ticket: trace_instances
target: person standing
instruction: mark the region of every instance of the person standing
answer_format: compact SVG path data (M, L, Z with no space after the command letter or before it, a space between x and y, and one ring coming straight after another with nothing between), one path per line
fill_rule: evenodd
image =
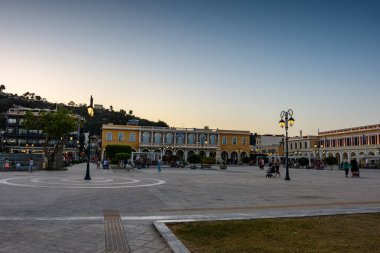
M29 163L29 172L32 172L33 170L33 162L34 164L33 158L30 158Z
M157 162L158 173L159 172L161 172L161 160L160 158Z
M345 172L346 179L348 177L348 173L350 168L350 163L348 163L347 159L345 159L342 164L342 167Z

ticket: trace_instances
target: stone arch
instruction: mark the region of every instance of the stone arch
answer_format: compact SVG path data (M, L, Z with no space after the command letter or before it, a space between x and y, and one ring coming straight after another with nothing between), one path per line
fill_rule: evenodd
M182 150L177 150L176 155L178 156L179 160L184 160L184 151Z
M342 155L342 159L344 160L348 160L348 155L345 151Z
M337 153L336 152L335 157L337 160L337 164L340 165L341 163L341 158L339 153Z
M235 151L234 150L231 154L231 159L237 162L239 157L238 158L238 153Z
M200 150L202 151L199 151L199 156L203 158L204 157L206 157L206 152L204 150Z
M164 155L167 156L172 156L173 155L173 151L169 149L167 151L166 149Z
M368 153L368 156L374 156L375 155L374 152L372 152L372 151Z
M150 152L150 150L148 149L143 149L142 152Z
M242 159L247 156L247 154L244 150L242 153L241 151L240 158L241 159Z
M214 151L210 151L209 156L210 157L215 159L216 157L216 152Z
M356 153L355 152L351 152L350 156L352 157L350 158L356 158Z
M227 160L229 157L228 152L224 151L222 151L221 156L222 160L227 161Z

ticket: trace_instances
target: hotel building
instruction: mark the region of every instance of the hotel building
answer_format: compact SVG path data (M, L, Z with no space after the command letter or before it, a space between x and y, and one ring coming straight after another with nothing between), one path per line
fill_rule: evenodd
M248 156L250 149L250 131L210 129L206 127L202 129L194 128L159 127L128 125L103 124L102 129L102 142L103 152L102 157L107 154L104 154L106 146L112 144L122 144L131 146L133 152L152 152L157 154L169 156L176 155L180 159L186 160L192 154L198 154L202 157L210 157L214 158L218 161L230 159L240 161L243 157Z

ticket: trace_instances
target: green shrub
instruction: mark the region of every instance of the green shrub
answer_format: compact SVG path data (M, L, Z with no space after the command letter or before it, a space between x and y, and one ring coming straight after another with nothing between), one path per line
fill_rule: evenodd
M132 156L131 155L130 153L118 153L115 155L115 159L119 161L125 161L123 160L128 159Z
M126 153L131 154L131 147L127 145L122 145L115 144L111 145L107 145L105 149L106 149L106 157L111 160L111 164L112 162L112 160L115 159L117 153Z
M207 164L211 165L216 163L216 159L211 157L203 157L201 160L202 164Z
M302 157L298 159L298 162L300 166L307 166L309 163L309 159L305 157Z

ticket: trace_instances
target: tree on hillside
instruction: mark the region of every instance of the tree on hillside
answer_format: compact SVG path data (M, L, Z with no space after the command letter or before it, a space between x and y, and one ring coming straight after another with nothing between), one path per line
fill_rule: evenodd
M113 112L114 110L113 111L113 106L111 104L110 109L110 111Z
M30 93L28 92L25 93L21 96L25 99L29 99Z
M129 110L129 115L133 115L133 110Z
M124 116L126 115L126 111L122 109L120 109L120 114Z
M41 101L42 100L41 96L38 95L35 97L37 101Z
M77 129L77 119L66 110L62 108L58 108L57 112L46 113L42 113L39 115L35 115L30 112L26 112L25 119L23 122L23 126L27 129L37 129L42 130L45 135L45 139L43 144L44 153L48 160L48 164L47 169L52 170L57 170L62 169L63 153L63 147L66 142L68 138L69 133ZM52 149L48 147L49 140L53 139L57 141L57 142Z
M2 92L6 89L4 84L1 84L0 87L0 92Z
M75 106L75 102L73 101L71 101L67 104L70 106Z
M35 96L35 93L30 93L30 99L33 100L34 100Z

